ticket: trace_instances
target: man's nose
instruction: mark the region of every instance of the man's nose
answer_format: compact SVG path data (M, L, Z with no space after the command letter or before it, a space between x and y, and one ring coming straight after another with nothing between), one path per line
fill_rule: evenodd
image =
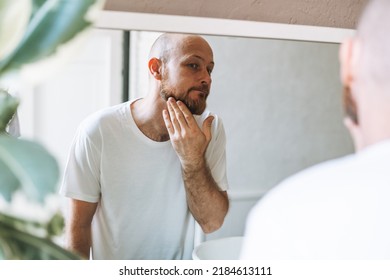
M212 81L211 76L208 70L204 70L206 71L202 71L202 75L201 80L202 84L206 84L210 86Z

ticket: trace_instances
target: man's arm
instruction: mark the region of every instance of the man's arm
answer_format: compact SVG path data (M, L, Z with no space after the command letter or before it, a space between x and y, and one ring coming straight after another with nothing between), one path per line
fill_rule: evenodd
M217 184L214 180L205 159L205 155L207 147L211 139L211 125L213 120L212 116L208 117L203 124L202 130L200 129L193 116L185 105L180 101L176 102L172 97L167 101L168 111L164 110L163 115L165 123L169 133L172 144L181 162L184 184L185 182L188 206L194 217L200 225L205 233L210 233L220 228L227 213L229 205L227 193L220 190Z
M212 177L211 172L205 162L198 170L183 169L183 177L186 189L187 199L188 205L190 210L205 233L210 233L220 228L222 225L228 209L228 197L226 191L220 191L218 186Z
M91 203L74 199L71 199L70 206L70 212L66 222L67 240L67 248L72 251L84 258L89 259L91 244L92 246L91 231L91 223L97 207L97 203Z

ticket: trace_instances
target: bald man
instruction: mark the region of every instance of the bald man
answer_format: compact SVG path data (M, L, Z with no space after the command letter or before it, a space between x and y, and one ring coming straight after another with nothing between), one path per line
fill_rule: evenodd
M253 208L247 221L244 243L241 254L241 259L390 259L390 225L389 221L390 205L390 92L390 0L374 0L369 2L358 27L356 37L348 40L341 46L340 55L342 81L345 87L346 113L345 124L350 131L358 153L312 167L289 178L273 189Z
M207 234L220 228L228 209L225 145L225 133L221 119L206 110L206 103L211 84L211 75L214 65L212 48L201 36L163 33L152 46L148 63L149 75L149 90L147 96L100 111L87 118L80 126L71 149L62 187L60 193L70 198L70 211L66 223L68 248L88 259L92 250L92 259L191 259L194 242L194 226L196 221Z

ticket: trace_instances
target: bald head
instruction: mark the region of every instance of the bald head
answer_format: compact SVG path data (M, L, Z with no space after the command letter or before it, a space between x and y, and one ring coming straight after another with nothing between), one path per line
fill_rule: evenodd
M371 0L362 16L356 33L360 43L360 56L358 59L360 60L358 73L360 78L371 88L380 89L381 91L390 93L390 26L390 0Z
M370 0L359 22L356 37L352 40L348 40L343 44L340 54L342 68L341 69L342 79L346 89L344 92L351 96L351 100L355 101L355 109L358 121L354 123L347 118L345 123L350 131L355 143L355 147L359 150L363 148L390 138L390 91L390 8L390 0Z
M149 55L149 59L155 57L161 59L165 63L170 59L173 53L184 48L193 41L197 41L202 43L206 46L211 50L211 48L208 44L206 40L204 40L201 36L189 34L168 33L164 33L158 37L152 46Z

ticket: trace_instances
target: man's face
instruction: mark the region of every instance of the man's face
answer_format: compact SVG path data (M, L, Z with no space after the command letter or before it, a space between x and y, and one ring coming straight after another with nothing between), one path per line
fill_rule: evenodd
M206 101L209 94L211 83L211 73L214 66L212 50L207 43L203 39L190 37L175 48L171 53L163 71L161 83L161 95L166 101L170 97L180 100L188 107L192 114L198 115L202 114L206 107Z

